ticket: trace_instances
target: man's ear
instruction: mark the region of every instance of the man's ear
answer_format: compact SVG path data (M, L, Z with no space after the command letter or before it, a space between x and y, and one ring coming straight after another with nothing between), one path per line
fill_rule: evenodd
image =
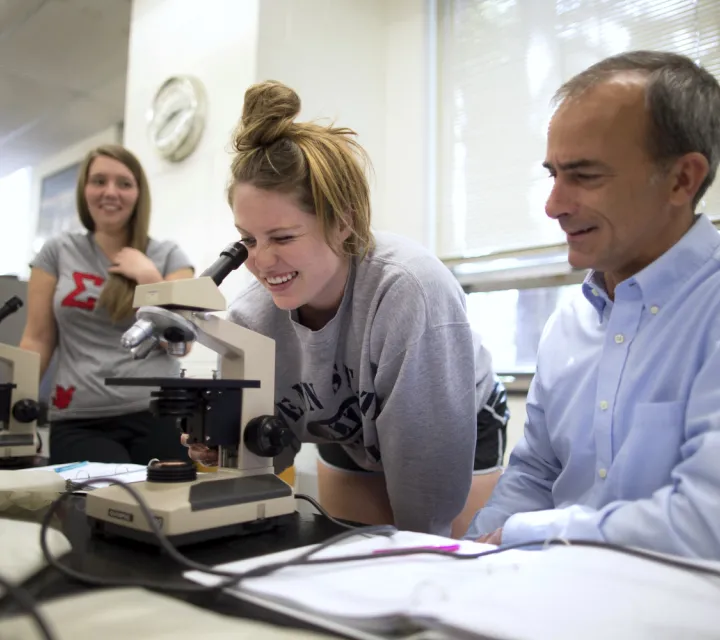
M672 204L679 206L684 206L693 201L700 187L707 176L709 171L709 164L707 158L702 154L698 152L691 152L680 157L675 163L671 171L672 178L670 199Z

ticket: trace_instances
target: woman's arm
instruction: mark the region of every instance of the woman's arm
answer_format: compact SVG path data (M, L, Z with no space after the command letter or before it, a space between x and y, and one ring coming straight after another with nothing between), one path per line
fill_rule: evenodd
M183 268L167 275L163 280L169 281L176 280L180 280L193 278L194 274L194 270L191 268Z
M109 273L118 274L134 281L139 285L152 284L166 280L174 280L192 278L195 271L190 267L185 267L174 269L164 277L153 261L145 254L131 247L125 247L115 256L113 265L108 269Z
M27 316L26 323L19 347L41 354L40 380L44 375L56 346L57 338L57 328L53 308L53 298L58 279L40 268L33 268L28 285L27 304Z
M450 536L453 522L463 509L470 491L477 434L475 388L475 366L472 335L468 324L455 323L427 328L417 341L391 360L380 364L375 379L377 395L383 399L376 425L380 452L387 485L387 489L396 524L399 528Z

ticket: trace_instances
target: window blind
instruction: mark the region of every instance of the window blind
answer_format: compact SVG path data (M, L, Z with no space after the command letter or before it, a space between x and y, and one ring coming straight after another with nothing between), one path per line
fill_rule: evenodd
M553 93L564 81L596 61L627 50L640 49L667 50L687 55L720 78L720 0L445 0L438 3L438 70L437 253L443 258L456 258L556 244L565 240L556 223L545 217L544 205L552 184L542 166ZM720 186L718 180L697 209L714 217L720 216Z

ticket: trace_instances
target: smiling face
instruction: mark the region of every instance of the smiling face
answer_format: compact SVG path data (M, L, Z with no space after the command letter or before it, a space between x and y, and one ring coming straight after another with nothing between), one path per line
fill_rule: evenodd
M645 86L641 78L605 82L562 104L550 123L545 165L554 179L554 185L546 206L547 215L557 220L567 237L570 264L575 268L599 270L616 283L633 275L659 257L679 239L691 224L692 215L680 215L672 200L674 174L661 169L651 158L647 150L648 115L645 105Z
M302 309L335 313L342 298L349 267L349 258L335 253L324 237L317 217L302 210L291 195L259 189L249 184L235 184L231 198L235 224L249 253L246 265L259 282L269 290L276 305L285 310ZM337 232L335 240L338 252L347 235Z
M99 155L93 159L88 169L84 192L86 203L96 231L112 233L125 229L134 211L139 195L139 188L136 180L130 169L121 162L110 157Z

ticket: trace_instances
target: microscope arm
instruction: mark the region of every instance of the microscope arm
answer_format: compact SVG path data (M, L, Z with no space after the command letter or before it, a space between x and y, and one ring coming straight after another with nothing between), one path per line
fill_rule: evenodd
M196 331L196 341L218 354L220 378L224 380L243 380L251 378L260 382L260 388L248 388L243 391L240 434L240 440L242 444L245 430L252 419L259 416L272 416L275 412L274 398L275 394L275 342L269 338L211 314L185 311L176 311L180 315L191 321ZM272 460L252 454L246 447L241 445L238 449L238 468L243 469L253 468L257 466L268 467L268 463L272 464ZM221 466L227 466L223 464L221 450Z
M132 351L135 358L141 358L151 351L144 347L161 339L168 340L168 353L184 355L188 343L197 342L218 354L220 380L180 379L175 380L155 379L106 380L110 384L141 384L164 387L162 407L170 407L175 396L181 404L189 402L182 394L199 399L199 385L207 386L206 401L200 401L201 410L192 411L190 415L183 410L161 409L162 414L184 417L184 429L189 437L189 443L201 443L219 447L219 466L235 468L248 475L272 472L272 451L287 445L293 433L275 418L275 343L272 339L206 312L180 305L169 307L141 306L137 312L138 321L123 335L122 346ZM234 382L248 381L250 379L256 383L243 389L235 404L228 405ZM228 424L226 417L231 414L240 406L238 432L232 436L232 423ZM204 278L206 289L216 289L210 278ZM144 290L148 297L154 297L154 288ZM174 281L178 284L198 281ZM191 389L184 393L183 386Z

